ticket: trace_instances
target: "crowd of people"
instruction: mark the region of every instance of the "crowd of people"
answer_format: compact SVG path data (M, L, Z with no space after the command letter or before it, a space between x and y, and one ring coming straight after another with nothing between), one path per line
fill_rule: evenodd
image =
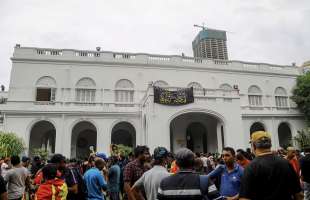
M305 148L302 153L292 147L275 151L271 151L271 138L268 132L258 131L251 135L251 149L244 150L240 149L235 150L230 147L224 147L221 154L201 153L195 153L186 148L179 149L174 155L164 147L156 147L151 155L147 146L136 146L132 153L127 156L119 154L114 148L109 158L106 153L91 153L86 161L68 160L61 154L55 154L47 162L36 156L32 158L15 156L8 157L1 160L0 192L0 200L65 200L103 200L107 199L114 200L173 200L181 199L192 200L218 200L222 199L233 200L293 200L310 199L310 147Z

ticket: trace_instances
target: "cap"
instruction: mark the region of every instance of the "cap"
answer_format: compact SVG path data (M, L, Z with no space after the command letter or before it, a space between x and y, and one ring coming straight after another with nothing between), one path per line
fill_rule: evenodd
M251 137L251 141L249 142L255 142L262 139L262 138L266 138L271 139L271 135L267 132L263 131L257 131L253 133L252 133Z
M164 147L158 147L154 149L154 159L156 160L161 159L167 157L169 153L167 149Z
M295 147L289 146L288 148L287 146L287 151L296 151Z
M25 156L22 157L22 162L26 162L30 160L29 157Z
M103 160L107 160L108 158L106 154L105 153L101 153L97 152L95 155L95 156L103 159Z

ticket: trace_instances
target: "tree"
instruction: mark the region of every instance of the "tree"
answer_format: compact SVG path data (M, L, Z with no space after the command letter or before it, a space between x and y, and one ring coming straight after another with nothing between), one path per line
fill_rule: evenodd
M32 154L35 156L39 156L41 159L46 160L48 159L49 154L48 150L47 150L43 148L35 148L32 150Z
M304 129L300 131L298 131L298 133L293 139L297 144L302 151L303 149L304 151L305 147L309 147L310 145L310 128L305 128L307 129Z
M297 105L299 109L304 114L307 122L309 126L310 124L310 72L305 73L307 74L302 75L297 78L297 83L293 91L293 95L292 98L294 102L296 102Z
M25 145L23 139L19 137L14 133L10 133L2 132L0 130L0 157L6 157L16 155L20 155L25 149Z
M111 148L111 150L110 150L112 155L122 155L126 157L133 151L133 148L128 146L126 146L122 144L112 144L110 148ZM112 148L114 145L115 151L113 151Z

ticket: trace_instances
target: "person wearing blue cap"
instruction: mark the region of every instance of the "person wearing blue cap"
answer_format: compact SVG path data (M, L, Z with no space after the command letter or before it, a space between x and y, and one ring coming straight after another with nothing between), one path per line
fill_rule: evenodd
M154 156L154 167L148 171L143 174L135 183L131 189L136 195L135 196L140 196L136 194L138 194L142 189L144 189L147 199L148 200L152 200L157 199L157 194L158 188L162 179L170 175L165 167L167 163L168 159L168 154L169 154L168 150L164 147L156 147L154 151L153 158Z
M106 191L107 189L107 184L106 180L102 174L102 171L106 176L106 171L103 169L107 166L106 165L105 161L101 158L97 157L96 159L95 157L95 167L92 168L87 171L86 172L84 175L84 179L87 190L87 199L90 200L103 200L107 199L103 196L102 190Z
M97 157L101 158L105 161L109 160L108 159L107 155L104 153L100 153L98 152L94 155Z

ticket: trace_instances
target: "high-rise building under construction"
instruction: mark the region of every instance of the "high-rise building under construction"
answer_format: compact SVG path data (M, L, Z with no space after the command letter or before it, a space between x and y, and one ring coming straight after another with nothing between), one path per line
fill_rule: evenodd
M196 37L192 43L193 52L195 57L207 58L212 59L221 59L228 60L227 45L226 43L227 39L226 35L226 31L212 29L208 29L204 27L203 28Z

